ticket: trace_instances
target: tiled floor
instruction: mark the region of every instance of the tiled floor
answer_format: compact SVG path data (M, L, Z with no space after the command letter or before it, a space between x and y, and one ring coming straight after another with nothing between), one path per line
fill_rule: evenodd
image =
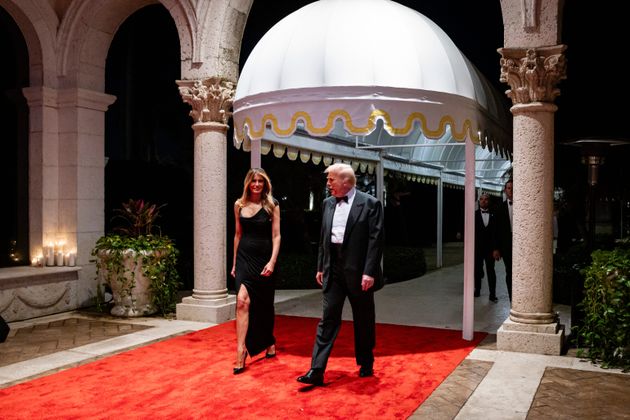
M488 302L487 291L475 300L475 330L488 332L489 336L474 350L412 415L414 419L630 419L630 375L614 370L605 370L570 355L549 356L497 351L495 331L507 317L509 308L504 285L499 281L499 303ZM0 388L8 386L93 360L190 331L206 328L213 324L157 318L123 319L80 312L74 312L11 324L12 332L6 343L0 344ZM461 329L462 321L462 266L458 265L431 272L419 279L388 285L376 294L377 322ZM321 293L317 290L300 291L277 291L276 308L278 314L317 317L321 316ZM559 312L562 322L568 324L569 307L559 306L553 309ZM345 305L343 318L350 319L349 305ZM504 278L499 266L499 279Z
M0 346L0 366L4 366L92 343L97 343L106 339L142 330L150 327L131 323L109 322L101 317L87 318L70 317L47 322L43 322L11 330L7 341Z
M422 419L447 420L454 419L458 413L492 366L491 362L464 360L453 372L431 395L416 411L410 418L414 420Z
M630 419L630 376L626 375L615 374L559 368L546 368L528 414L528 419L596 419L600 418L613 419ZM562 406L562 410L558 410L558 406Z

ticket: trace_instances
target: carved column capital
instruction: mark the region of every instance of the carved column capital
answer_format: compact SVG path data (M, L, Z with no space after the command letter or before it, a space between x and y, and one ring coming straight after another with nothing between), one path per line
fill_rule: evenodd
M535 102L553 102L556 96L560 95L560 90L556 86L560 81L566 78L566 61L563 53L566 48L565 44L551 47L529 48L501 48L497 50L501 55L500 64L501 68L500 81L509 84L510 89L505 92L514 105Z
M203 123L210 122L219 123L227 125L229 119L232 113L232 105L235 92L235 83L217 76L199 80L178 80L179 91L184 101L192 106L190 114L195 123Z

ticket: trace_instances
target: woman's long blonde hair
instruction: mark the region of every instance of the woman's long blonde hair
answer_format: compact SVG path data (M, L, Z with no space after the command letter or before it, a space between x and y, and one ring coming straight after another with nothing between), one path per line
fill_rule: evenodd
M272 192L272 186L269 177L262 168L251 168L247 173L244 180L244 186L242 196L235 202L241 209L250 202L250 192L249 185L257 174L262 177L264 181L263 190L261 194L261 204L264 209L270 216L272 215L276 205L276 201L273 197Z

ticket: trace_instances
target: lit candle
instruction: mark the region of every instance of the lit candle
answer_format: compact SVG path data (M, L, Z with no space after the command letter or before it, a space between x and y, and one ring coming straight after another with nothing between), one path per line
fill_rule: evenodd
M76 254L74 253L70 253L69 252L68 263L67 265L73 267L76 265Z
M55 261L54 250L52 244L46 248L46 265L49 266L53 266L55 265Z
M63 253L60 251L59 251L56 256L55 265L58 266L63 266L64 261L63 260Z
M37 257L33 258L32 259L32 266L34 266L34 267L38 265L38 261Z

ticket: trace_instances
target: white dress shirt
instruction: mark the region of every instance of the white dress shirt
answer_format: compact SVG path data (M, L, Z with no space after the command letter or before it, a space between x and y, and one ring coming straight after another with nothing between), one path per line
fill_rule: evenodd
M345 230L349 214L355 195L356 190L353 188L347 193L348 201L340 201L335 204L335 211L333 217L331 233L331 242L337 244L342 244L345 232Z
M481 211L482 220L485 227L487 227L489 222L489 218L490 214L489 215L489 210L485 209L480 209Z

